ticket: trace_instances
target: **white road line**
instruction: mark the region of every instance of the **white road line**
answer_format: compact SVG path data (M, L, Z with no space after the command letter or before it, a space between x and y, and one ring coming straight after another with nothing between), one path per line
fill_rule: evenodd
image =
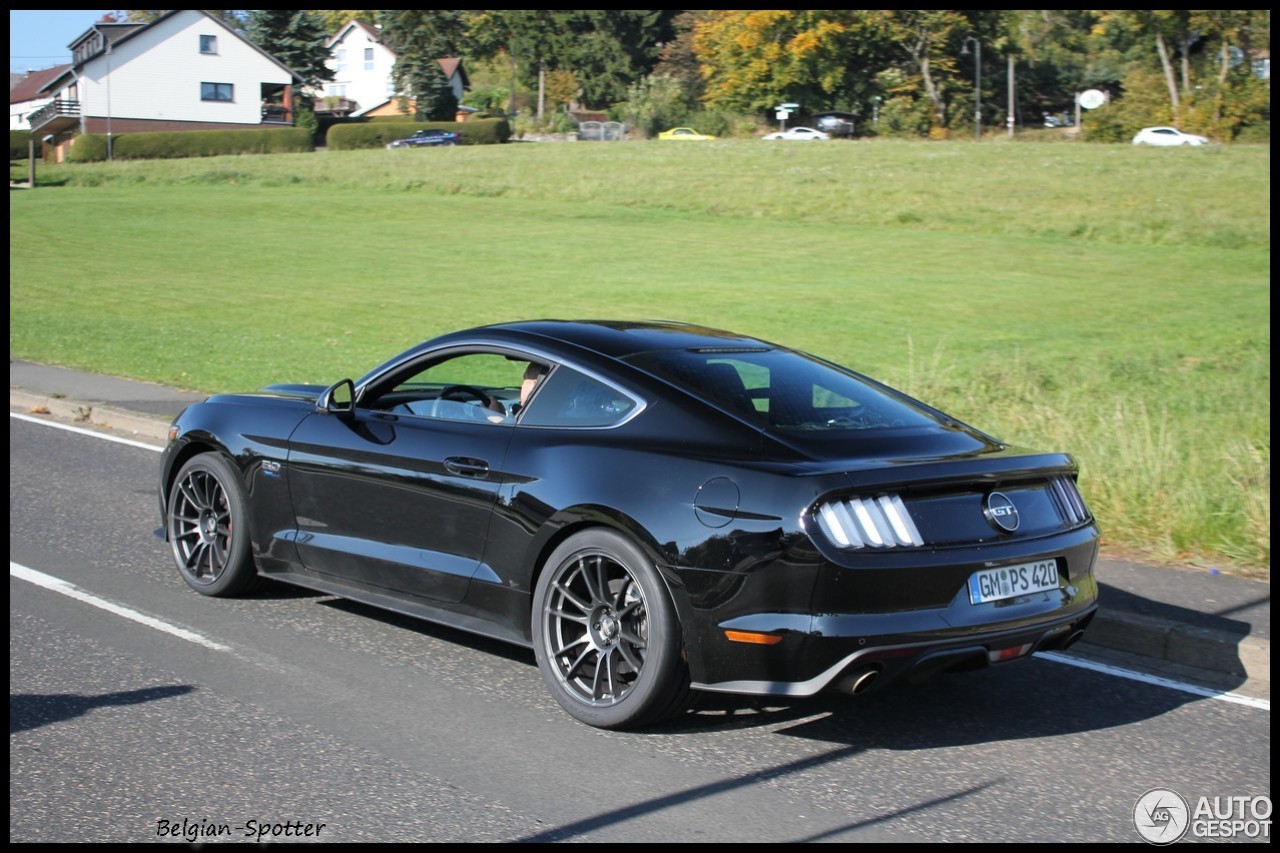
M18 413L10 412L11 418L42 425L139 448L159 452L164 448L155 445L119 437L105 433L72 426L44 419Z
M1238 694L1204 687L1106 664L1075 658L1056 652L1037 652L1036 657L1054 662L1086 669L1113 676L1159 686L1203 697L1246 706L1270 712L1270 700L1245 696Z
M107 611L114 614L216 651L230 652L231 648L211 640L199 634L173 625L123 606L108 601L83 590L68 582L11 561L10 566L10 575L17 578L59 593Z

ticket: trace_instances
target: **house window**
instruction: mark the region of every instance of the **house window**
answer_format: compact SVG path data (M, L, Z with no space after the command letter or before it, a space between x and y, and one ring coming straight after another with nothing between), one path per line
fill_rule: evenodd
M234 84L226 83L201 82L201 97L203 101L234 101Z
M203 54L217 54L217 39L216 35L199 35L200 51Z
M347 88L345 84L331 84L327 87L329 96L338 97L345 97L347 92Z
M342 73L346 71L346 48L335 50L336 67L335 71L338 73Z
M373 48L365 48L363 52L364 58L364 70L371 71L374 69L374 55Z

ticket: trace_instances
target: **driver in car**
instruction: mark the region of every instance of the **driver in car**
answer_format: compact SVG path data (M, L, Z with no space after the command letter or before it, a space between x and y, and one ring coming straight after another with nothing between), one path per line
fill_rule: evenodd
M513 405L511 409L511 415L516 415L525 407L540 382L549 372L546 366L530 361L525 371L521 385L519 402Z

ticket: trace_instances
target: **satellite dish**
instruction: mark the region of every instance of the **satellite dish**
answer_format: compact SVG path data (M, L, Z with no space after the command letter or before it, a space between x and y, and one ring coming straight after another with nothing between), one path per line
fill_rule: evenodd
M1091 110L1100 107L1106 103L1108 99L1105 93L1098 89L1089 89L1079 94L1077 98L1077 103L1084 109Z

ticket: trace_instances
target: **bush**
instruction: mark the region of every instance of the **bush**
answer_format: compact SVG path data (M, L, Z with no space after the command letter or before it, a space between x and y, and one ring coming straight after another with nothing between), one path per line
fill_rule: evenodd
M483 119L464 122L440 122L378 121L335 125L330 128L326 136L326 147L335 150L349 150L385 147L390 141L406 138L418 130L435 129L461 134L461 144L494 144L507 142L511 134L510 124L504 119Z
M304 128L253 128L242 130L174 131L119 134L114 137L111 155L117 159L163 159L225 155L302 152L313 150L310 132ZM92 162L106 160L108 156L106 134L83 134L75 139L68 157L71 162Z
M884 102L879 111L877 131L881 136L914 138L930 136L933 128L933 113L932 106L927 99L918 99L906 96L895 96Z
M108 155L107 148L107 137L102 134L81 134L75 138L67 156L67 161L75 163L100 162L106 160Z
M1255 124L1246 125L1240 128L1234 140L1241 143L1270 143L1270 123L1268 121Z

